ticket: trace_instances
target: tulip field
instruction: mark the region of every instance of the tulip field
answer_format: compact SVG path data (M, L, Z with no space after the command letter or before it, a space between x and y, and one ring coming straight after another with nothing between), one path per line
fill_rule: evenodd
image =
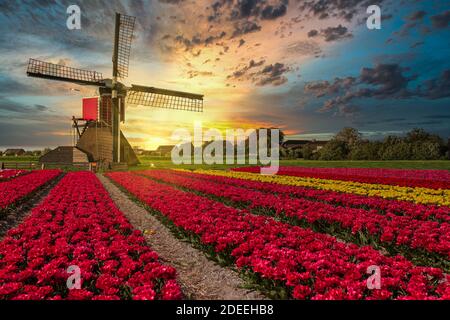
M57 170L49 170L35 171L28 174L23 174L13 171L13 174L2 174L2 176L7 176L10 178L14 176L17 177L0 183L0 213L9 207L14 205L28 196L29 196L38 189L51 180L57 177L61 172Z
M104 188L94 174L89 172L68 173L40 204L32 210L31 215L15 229L10 230L6 237L0 242L0 299L35 300L48 299L55 300L66 299L83 300L87 299L100 300L135 299L140 300L167 299L180 299L181 292L176 280L176 271L171 267L159 263L157 254L148 247L139 231L135 230L116 207ZM65 283L68 277L67 268L72 265L80 267L83 283L82 288L69 290ZM57 172L39 172L47 177ZM43 178L40 175L34 178L40 182Z
M450 172L442 170L365 169L281 167L277 175L260 175L258 166L228 170L205 170L158 169L124 172L110 172L103 174L126 197L146 209L145 214L156 218L177 238L203 253L221 267L235 270L250 287L267 297L275 299L354 300L395 299L450 300ZM147 243L143 233L127 219L97 176L89 172L62 173L56 169L27 172L10 172L0 176L0 212L13 212L16 204L25 201L38 189L50 181L59 180L20 224L11 228L0 241L0 299L151 300L181 299L186 298L175 268ZM67 287L67 268L74 265L81 270L81 286L75 289ZM379 286L374 288L368 282L373 268L379 270Z
M5 181L16 177L25 174L29 172L25 170L0 170L0 181Z
M169 170L151 170L137 173L112 173L108 176L122 186L138 199L170 221L177 229L206 251L212 251L223 260L242 271L266 292L273 294L277 298L314 299L422 299L449 298L450 289L446 280L449 267L450 247L449 208L436 204L427 206L417 203L379 197L363 197L349 193L324 192L320 185L310 188L292 187L297 178L293 176L287 176L286 183L267 183L267 179L275 180L284 178L282 170L279 176L263 176L251 173L216 171L202 171L198 173ZM378 290L368 290L366 268L371 265L379 266L383 275L382 288ZM449 191L432 189L435 198Z

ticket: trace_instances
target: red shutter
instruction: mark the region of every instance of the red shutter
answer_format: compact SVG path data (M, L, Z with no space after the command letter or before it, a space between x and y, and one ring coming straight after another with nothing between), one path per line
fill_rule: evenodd
M98 118L98 97L94 97L90 98L84 98L82 99L83 117L84 120L97 120Z

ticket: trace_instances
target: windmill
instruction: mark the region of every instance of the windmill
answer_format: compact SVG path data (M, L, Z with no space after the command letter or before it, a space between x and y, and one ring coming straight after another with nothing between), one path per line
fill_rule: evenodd
M130 104L161 108L199 112L203 112L203 95L138 85L126 86L118 80L128 77L129 61L135 23L135 17L116 13L115 22L114 44L112 59L112 79L105 79L99 72L74 68L33 59L28 60L27 76L74 83L81 85L98 87L98 91L100 96L96 112L98 116L87 119L83 118L79 119L73 118L74 126L77 130L78 138L77 148L89 155L92 161L101 161L117 163L124 162L136 162L137 158L128 142L121 132L120 123L125 121L125 111L126 105ZM80 121L85 123L80 131ZM97 141L93 141L95 135Z

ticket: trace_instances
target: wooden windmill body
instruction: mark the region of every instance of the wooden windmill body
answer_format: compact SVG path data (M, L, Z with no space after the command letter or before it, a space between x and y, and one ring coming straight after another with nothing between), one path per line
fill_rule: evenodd
M197 112L203 112L203 95L138 85L126 86L118 80L127 77L133 32L136 18L116 13L114 38L112 79L104 79L100 72L79 69L32 59L28 61L27 76L74 83L81 85L96 86L99 93L97 111L97 118L73 118L73 125L77 133L76 149L85 153L88 160L94 162L135 164L139 162L131 146L120 129L120 123L125 121L126 106L129 104ZM55 154L46 156L51 159Z

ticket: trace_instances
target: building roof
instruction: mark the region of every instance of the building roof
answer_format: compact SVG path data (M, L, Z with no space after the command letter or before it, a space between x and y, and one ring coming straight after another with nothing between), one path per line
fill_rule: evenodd
M50 151L44 155L39 158L39 162L42 163L67 164L76 163L89 163L89 153L83 151L76 147L70 146L60 146L55 149Z
M288 140L282 143L282 145L283 147L288 148L298 147L303 146L307 144L313 144L311 145L321 146L325 145L328 141L307 140L306 140Z
M26 151L23 149L6 149L4 153L23 153Z
M173 145L161 145L163 146L159 146L156 150L158 152L171 152L172 150L175 146Z
M286 140L288 141L283 142L283 146L287 146L302 145L307 144L312 142L313 141L305 140Z

